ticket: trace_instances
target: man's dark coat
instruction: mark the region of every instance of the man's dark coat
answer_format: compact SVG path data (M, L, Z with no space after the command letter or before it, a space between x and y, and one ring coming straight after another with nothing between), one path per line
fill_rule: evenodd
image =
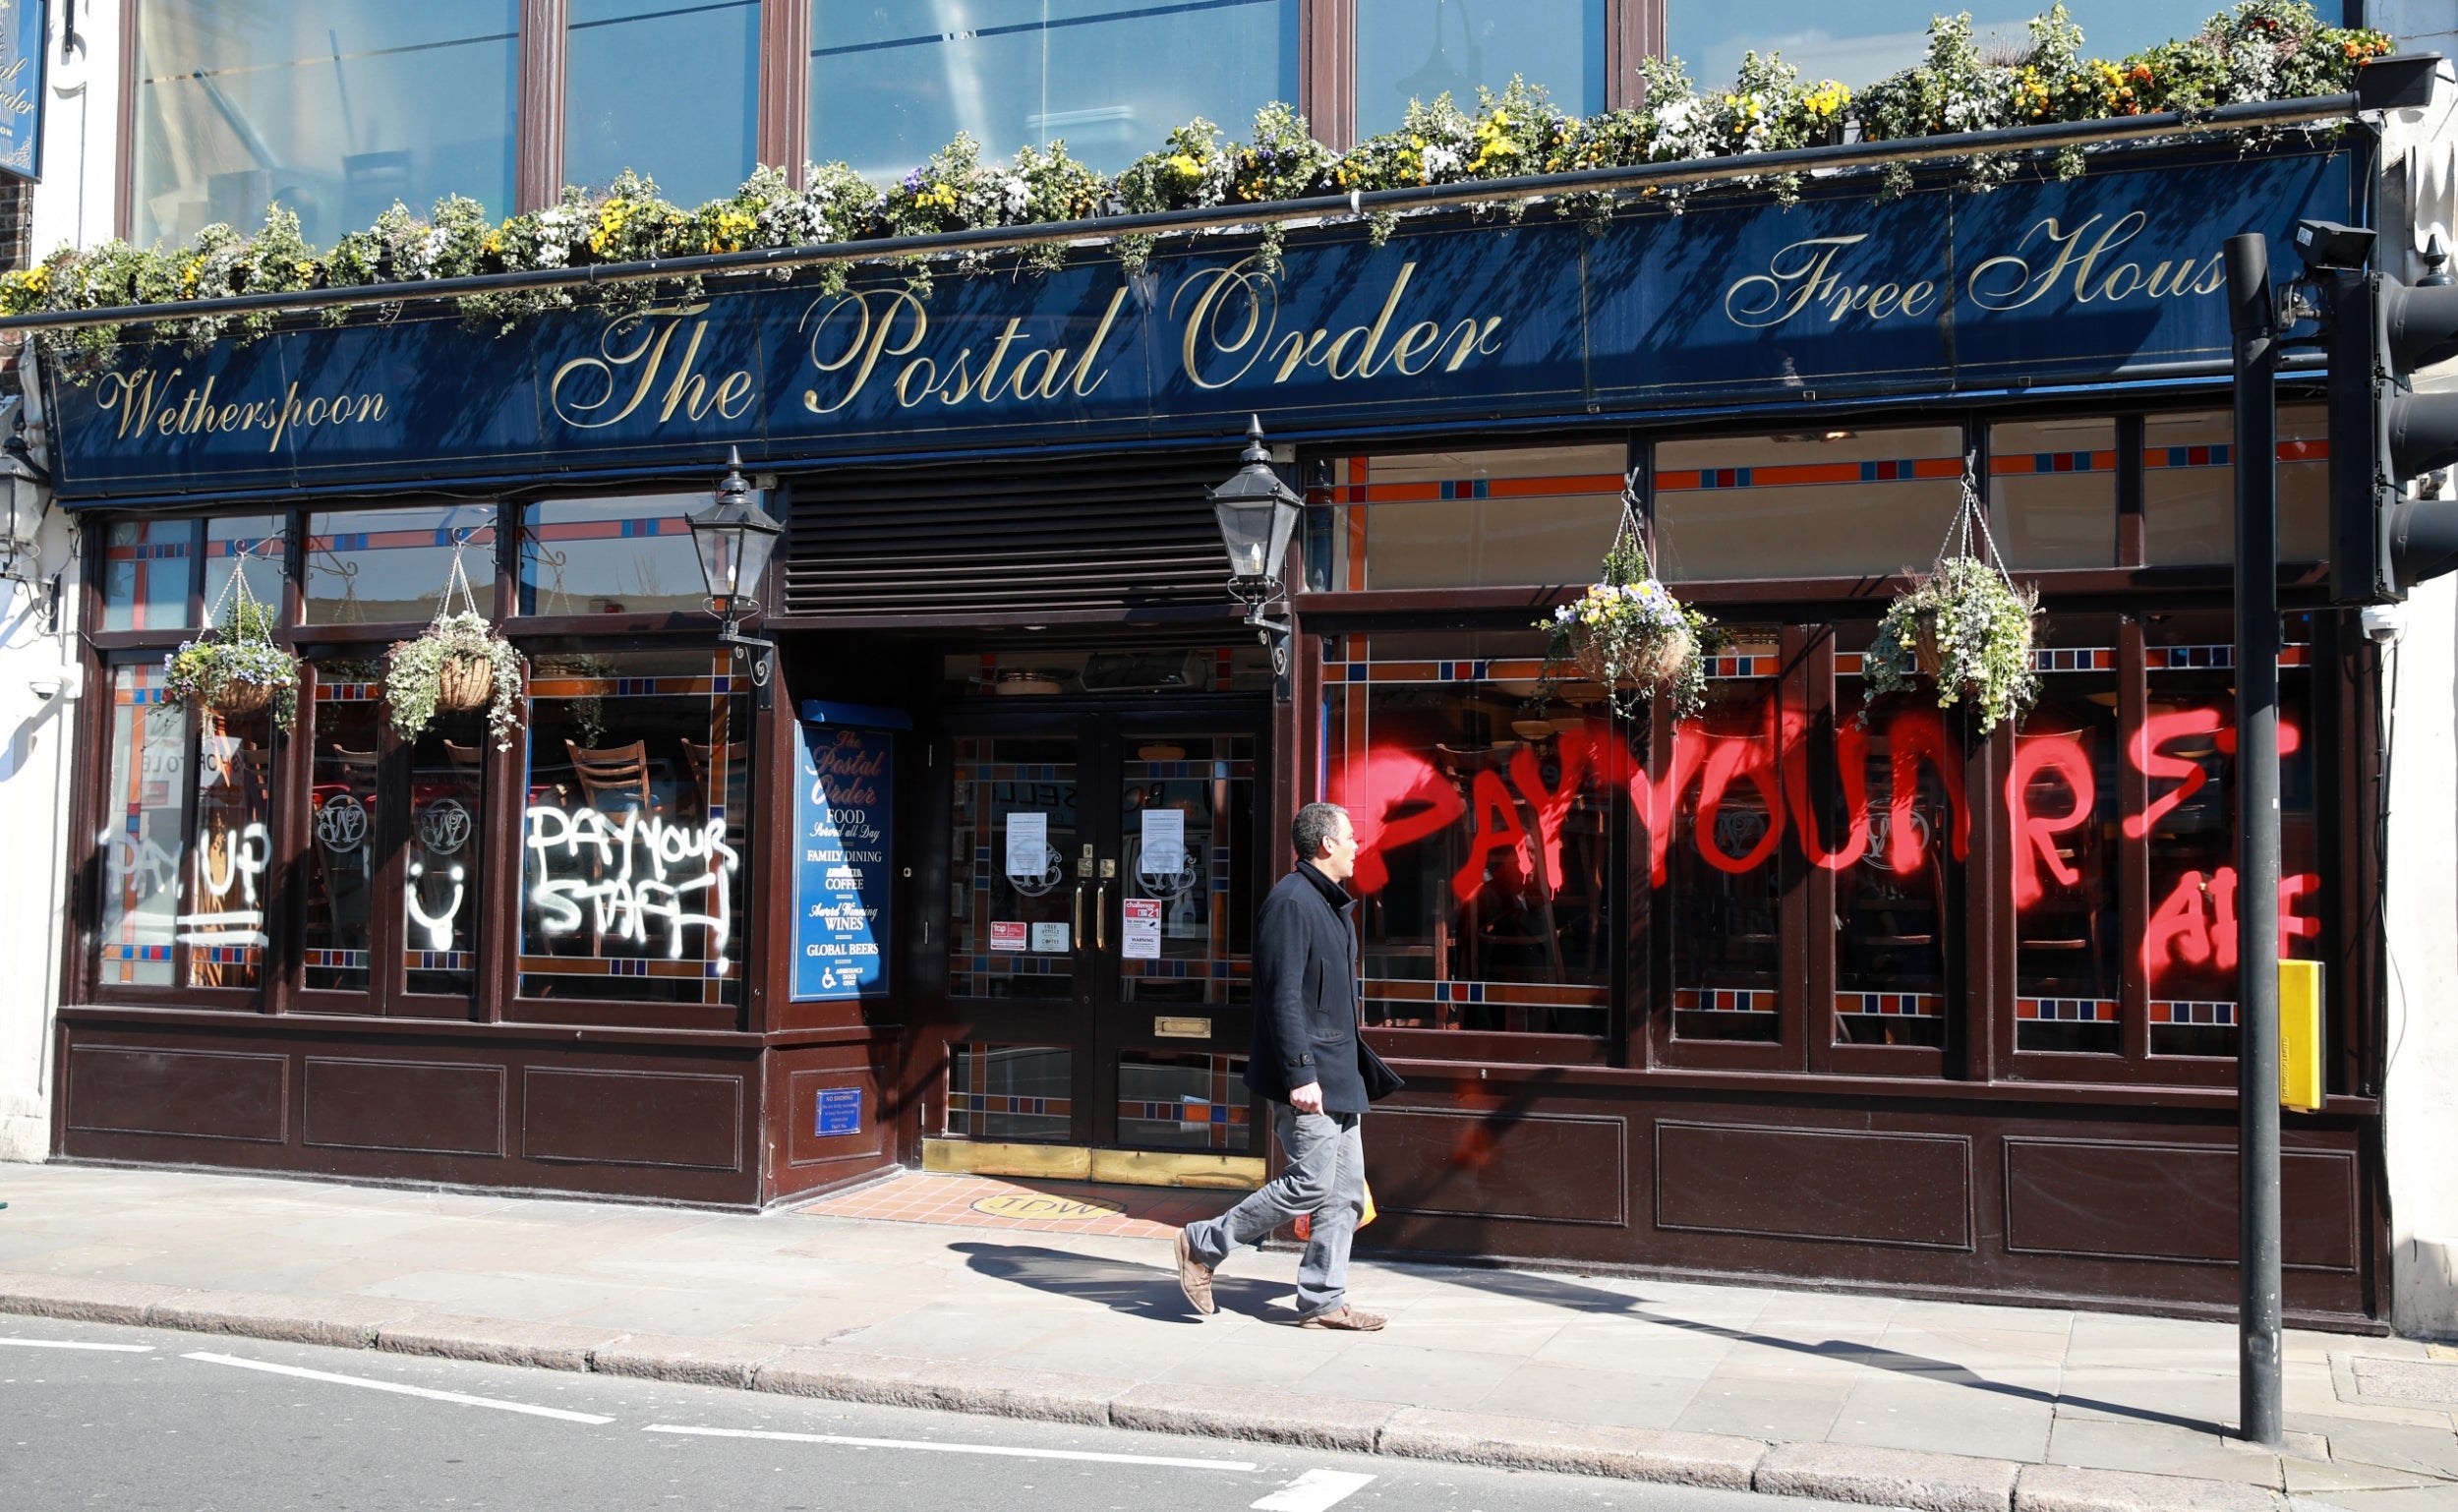
M1357 904L1310 863L1300 862L1267 896L1258 917L1255 942L1255 1007L1253 1042L1245 1079L1254 1090L1282 1103L1294 1087L1319 1082L1325 1113L1366 1113L1370 1106L1359 1069L1358 1005L1349 915Z

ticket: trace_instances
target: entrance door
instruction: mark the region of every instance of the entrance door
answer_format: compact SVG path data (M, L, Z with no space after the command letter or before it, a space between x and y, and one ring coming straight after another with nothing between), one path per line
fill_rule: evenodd
M1251 930L1260 883L1266 785L1264 712L1250 704L1206 700L1203 708L966 711L947 720L943 743L950 765L950 918L945 940L950 1073L944 1112L930 1132L963 1138L1211 1155L1261 1154L1242 1075L1251 1026Z

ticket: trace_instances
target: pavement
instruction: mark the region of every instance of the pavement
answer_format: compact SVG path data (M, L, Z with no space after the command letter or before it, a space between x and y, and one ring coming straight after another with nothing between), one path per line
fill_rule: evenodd
M51 1165L0 1167L0 1310L912 1407L1960 1512L2420 1512L2458 1508L2458 1350L2415 1340L2289 1331L2286 1341L2287 1450L2256 1449L2227 1435L2236 1409L2235 1333L2226 1323L1510 1269L1374 1263L1352 1267L1352 1298L1392 1317L1385 1333L1355 1336L1293 1328L1294 1254L1243 1254L1220 1273L1220 1315L1199 1319L1178 1295L1162 1223L1134 1216L1135 1192L908 1174L800 1209L747 1214L160 1170Z

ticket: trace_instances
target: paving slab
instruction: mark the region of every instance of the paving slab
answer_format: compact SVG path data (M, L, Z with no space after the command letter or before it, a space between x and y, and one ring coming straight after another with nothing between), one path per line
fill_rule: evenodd
M2228 1481L2277 1488L2283 1483L2278 1455L2226 1440L2215 1430L2188 1428L2161 1424L2066 1417L2061 1411L2052 1428L2046 1458L2049 1463L2084 1468Z
M2006 1512L2011 1505L2019 1467L2008 1461L1834 1444L1795 1443L1772 1447L1753 1475L1753 1487L1760 1492L1820 1497L1832 1500L1919 1509L1923 1512Z

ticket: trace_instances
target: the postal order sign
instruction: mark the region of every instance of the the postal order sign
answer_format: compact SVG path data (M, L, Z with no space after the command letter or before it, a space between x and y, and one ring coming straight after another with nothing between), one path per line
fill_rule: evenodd
M1276 272L1244 241L1215 237L1172 244L1136 277L1107 256L1085 255L1059 273L941 271L926 295L883 270L831 294L808 280L741 286L620 314L592 309L538 317L506 333L465 327L452 313L294 330L189 354L175 342L128 347L101 373L48 374L63 497L88 502L237 490L695 463L737 445L755 462L1100 439L1233 435L1254 412L1281 435L1319 435L1382 423L1577 415L2106 380L2188 362L2223 364L2229 352L2220 248L2230 234L2264 232L2281 263L2299 217L2350 218L2356 154L2315 149L2252 153L2226 143L2194 154L2100 161L2080 180L2020 182L1984 195L1934 187L1880 204L1865 177L1786 208L1768 203L1625 211L1600 235L1540 205L1519 220L1462 213L1407 221L1379 248L1354 223L1296 233Z

